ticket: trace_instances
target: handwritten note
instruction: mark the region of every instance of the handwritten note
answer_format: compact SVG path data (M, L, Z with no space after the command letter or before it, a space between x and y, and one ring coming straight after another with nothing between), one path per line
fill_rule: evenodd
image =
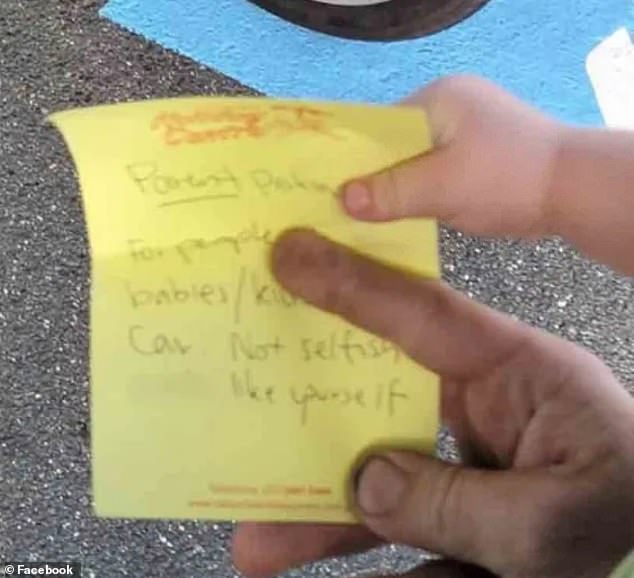
M269 273L269 251L277 235L288 227L307 226L373 257L428 276L438 275L436 228L432 221L409 221L387 224L363 224L344 216L337 196L340 185L350 178L384 168L424 152L431 146L424 112L412 109L250 99L196 98L135 103L58 113L51 118L64 134L77 165L88 226L92 258L91 330L91 385L94 500L97 514L110 517L195 518L343 522L354 521L347 499L349 475L359 458L376 447L399 446L432 451L438 422L438 378L413 363L394 346L311 307L284 291Z

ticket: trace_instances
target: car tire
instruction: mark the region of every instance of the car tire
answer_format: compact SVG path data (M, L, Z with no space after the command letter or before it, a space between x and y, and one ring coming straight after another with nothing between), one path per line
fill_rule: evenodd
M297 25L333 35L351 39L383 41L409 39L429 35L447 28L467 18L487 3L490 0L390 0L376 4L357 6L338 5L315 0L249 0L253 3Z

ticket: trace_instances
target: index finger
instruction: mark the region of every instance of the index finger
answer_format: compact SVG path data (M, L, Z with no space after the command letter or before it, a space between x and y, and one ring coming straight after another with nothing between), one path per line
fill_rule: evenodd
M452 378L466 378L497 365L514 354L530 335L530 329L526 326L488 308L477 304L441 282L418 277L381 264L310 231L291 231L282 235L275 244L272 257L273 271L279 282L288 290L316 307L338 315L355 325L395 343L414 359L433 371Z

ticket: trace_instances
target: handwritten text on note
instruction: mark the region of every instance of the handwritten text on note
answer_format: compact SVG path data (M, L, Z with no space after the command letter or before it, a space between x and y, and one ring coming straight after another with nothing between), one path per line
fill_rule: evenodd
M412 363L397 347L310 307L278 286L268 268L269 253L277 236L288 227L307 226L375 258L424 275L438 276L435 224L426 220L374 225L354 222L343 214L337 196L341 184L352 177L379 170L428 150L430 143L424 114L413 109L242 99L197 98L139 103L66 112L52 117L65 136L78 167L92 252L91 349L91 392L93 435L93 486L97 513L106 516L164 518L198 518L353 522L346 499L348 476L357 459L375 446L396 445L431 451L437 427L438 397L436 376Z

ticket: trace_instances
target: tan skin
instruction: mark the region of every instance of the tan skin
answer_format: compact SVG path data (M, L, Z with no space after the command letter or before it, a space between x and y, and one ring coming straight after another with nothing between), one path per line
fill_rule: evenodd
M416 361L437 372L442 378L442 416L459 442L465 462L461 467L414 454L394 451L370 458L361 470L356 488L357 508L364 526L240 524L234 536L233 552L236 566L249 576L269 576L295 566L331 555L360 551L383 542L407 543L440 553L457 562L442 562L415 569L408 578L452 578L491 575L513 578L577 578L607 576L634 543L634 400L600 360L581 348L473 302L441 282L412 277L369 260L310 231L295 231L284 234L274 247L272 268L281 285L311 304L396 343ZM574 129L548 119L487 82L466 76L440 80L409 100L407 104L427 109L437 145L432 153L345 187L342 204L352 218L380 221L416 216L434 216L463 231L482 235L528 237L559 234L591 256L630 274L634 269L634 134Z

